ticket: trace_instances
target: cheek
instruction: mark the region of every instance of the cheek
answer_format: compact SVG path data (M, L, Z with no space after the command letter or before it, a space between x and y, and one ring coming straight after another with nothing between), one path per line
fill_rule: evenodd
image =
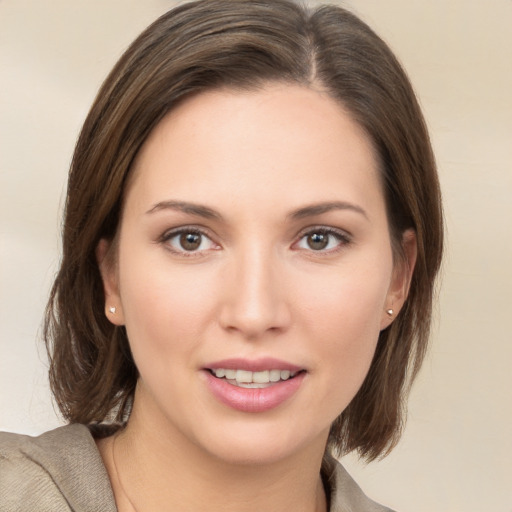
M358 338L365 339L370 335L378 335L385 304L392 271L392 263L379 265L375 260L360 266L353 265L331 269L323 273L303 274L302 284L296 288L294 295L301 311L299 312L309 319L312 328L316 327L319 333L329 340L336 332L341 339L352 340L355 344ZM297 278L296 283L301 281Z
M319 346L325 358L332 358L337 368L343 368L343 375L349 380L349 376L366 373L374 353L380 330L381 307L382 303L380 294L362 296L360 287L351 289L347 285L342 292L333 293L319 305L315 318L322 318L315 329L313 317L311 321L311 330L316 329L316 337L319 341Z
M208 277L192 268L186 269L170 265L164 256L152 258L146 254L143 260L133 251L120 265L120 282L122 306L125 316L127 333L134 356L153 357L155 361L165 361L165 354L183 353L191 349L200 342L200 333L212 310L211 299L212 295L209 291ZM130 270L123 273L123 263L125 268ZM144 266L138 263L144 260Z
M296 295L303 306L301 312L302 324L301 328L308 332L308 338L315 342L314 349L317 357L316 368L319 376L322 376L324 386L330 390L326 399L337 415L345 408L356 393L364 380L371 364L380 332L380 325L388 287L391 264L372 273L352 267L352 271L334 273L327 279L320 279L318 275L309 284L310 293Z

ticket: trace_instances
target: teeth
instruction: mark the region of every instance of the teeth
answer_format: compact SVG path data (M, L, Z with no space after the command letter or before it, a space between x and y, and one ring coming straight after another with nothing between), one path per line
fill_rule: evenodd
M265 384L277 382L281 380L287 380L290 378L295 376L297 372L291 372L288 370L282 370L276 369L253 372L247 370L218 368L212 371L217 378L225 378L228 380L232 380L239 384L256 384L253 386L243 386L246 387L260 387L255 385L257 384Z
M237 370L235 379L237 382L244 383L251 383L252 381L252 372L244 370Z
M269 378L270 382L276 382L280 380L281 376L281 371L279 370L270 370L269 374Z
M267 371L253 372L252 377L252 382L257 383L268 383L270 380L269 373L268 369Z
M225 370L221 369L221 373L224 370L226 379L234 380L236 377L236 370L228 369Z

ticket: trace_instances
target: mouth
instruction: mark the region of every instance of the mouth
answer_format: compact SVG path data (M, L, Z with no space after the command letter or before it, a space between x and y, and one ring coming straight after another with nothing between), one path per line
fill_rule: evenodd
M207 387L218 401L232 409L243 412L258 413L264 412L274 409L291 400L300 390L308 372L306 368L272 357L263 357L258 359L236 358L231 358L206 364L203 368Z
M243 369L227 368L217 368L213 369L207 368L211 375L218 379L223 380L232 385L243 388L258 388L260 389L269 387L285 381L293 379L299 374L305 372L305 370L292 371L287 369L273 369L258 371L252 371Z

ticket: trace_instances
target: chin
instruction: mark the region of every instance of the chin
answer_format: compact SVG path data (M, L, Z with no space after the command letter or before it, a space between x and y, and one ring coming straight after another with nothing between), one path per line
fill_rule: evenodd
M240 426L240 430L232 427L228 430L217 433L203 440L203 446L213 457L226 463L240 466L257 465L272 465L288 459L314 453L323 453L328 438L328 429L316 435L306 432L300 432L297 425L251 425L246 421Z

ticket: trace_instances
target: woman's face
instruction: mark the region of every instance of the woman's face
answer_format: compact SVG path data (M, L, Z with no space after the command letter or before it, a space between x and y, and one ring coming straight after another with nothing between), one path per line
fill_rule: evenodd
M276 460L313 447L323 450L331 422L345 409L363 382L370 365L380 330L392 322L385 310L401 308L406 278L394 268L384 199L373 149L365 133L333 99L312 89L287 85L270 85L256 92L212 91L192 97L175 109L156 127L138 155L123 210L115 271L101 265L106 291L106 307L117 306L116 314L107 313L113 323L125 325L136 365L140 373L134 411L173 440L229 461L261 462ZM100 261L107 248L104 241L98 251Z

